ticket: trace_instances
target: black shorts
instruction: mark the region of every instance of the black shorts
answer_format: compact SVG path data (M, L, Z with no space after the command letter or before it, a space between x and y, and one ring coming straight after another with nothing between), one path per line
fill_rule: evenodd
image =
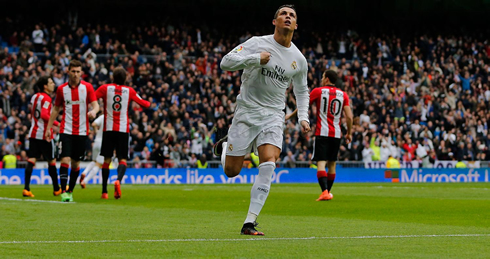
M29 158L33 158L40 159L42 154L42 156L44 160L49 162L55 158L55 154L54 153L55 149L55 145L53 139L49 142L42 140L31 138L29 138L29 145L28 156Z
M319 136L315 136L314 148L313 153L312 161L337 161L338 154L340 146L341 140L340 138L327 137Z
M128 160L129 144L129 133L120 132L112 131L103 131L102 144L100 154L101 155L106 158L109 157L113 157L114 151L116 151L116 156L119 160L124 159Z
M76 161L80 161L84 158L85 154L85 149L87 140L87 136L83 136L64 134L60 134L59 149L60 147L60 158L69 157L74 160Z

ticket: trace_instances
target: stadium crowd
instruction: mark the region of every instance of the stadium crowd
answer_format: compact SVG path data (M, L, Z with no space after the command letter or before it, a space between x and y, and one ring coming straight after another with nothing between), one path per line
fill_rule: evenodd
M112 72L116 66L123 66L130 74L128 85L134 87L141 96L153 103L149 109L134 108L131 112L131 126L130 161L154 161L163 166L179 166L185 159L193 165L198 161L214 160L212 153L213 142L226 135L235 107L235 101L240 89L240 72L223 72L219 66L222 56L238 44L259 33L245 33L241 35L228 35L208 29L184 25L150 25L130 28L108 25L77 25L75 19L61 21L57 25L33 24L20 29L7 19L2 24L0 59L0 136L1 156L14 153L21 162L27 160L25 149L29 148L27 135L31 122L30 99L34 92L34 83L40 75L51 75L57 86L67 81L66 67L72 58L83 61L83 80L93 84L94 88L111 81ZM377 35L350 30L332 33L323 33L298 30L293 40L309 61L308 84L310 88L318 87L323 71L334 68L342 78L335 84L348 93L356 120L352 144L342 144L339 156L340 161L386 161L390 154L403 161L419 161L428 166L433 160L489 160L490 135L488 131L490 91L490 44L483 37L453 34L425 34L409 37L393 34ZM286 123L281 160L288 166L294 166L296 161L309 161L312 153L316 119L314 106L310 111L311 133L303 136L294 118ZM295 98L290 88L285 98L287 114L295 110ZM86 144L86 160L90 160L92 142Z

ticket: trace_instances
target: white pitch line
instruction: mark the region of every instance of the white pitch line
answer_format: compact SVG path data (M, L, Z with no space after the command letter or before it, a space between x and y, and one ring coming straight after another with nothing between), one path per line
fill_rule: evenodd
M235 239L172 239L150 240L81 240L65 241L61 240L57 241L0 241L0 244L49 244L72 243L140 243L163 242L222 242L245 241L270 241L293 240L313 240L336 239L379 239L402 238L421 238L444 237L490 237L490 234L450 234L448 235L410 235L388 236L368 236L324 237L302 237L280 238L267 238L265 237L261 238L257 237L253 238Z
M14 198L0 197L0 200L16 201L31 202L37 202L52 203L56 203L65 204L76 203L74 202L66 202L56 201L44 200L28 199L29 198L24 199Z

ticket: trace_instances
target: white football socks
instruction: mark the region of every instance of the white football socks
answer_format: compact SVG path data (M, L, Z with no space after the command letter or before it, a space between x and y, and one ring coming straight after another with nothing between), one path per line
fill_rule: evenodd
M228 144L227 142L223 142L222 145L222 146L221 163L224 171L225 168L226 156L226 155Z
M258 165L259 172L251 191L251 200L247 217L244 223L254 223L261 210L264 205L269 193L271 184L272 176L276 167L275 162L266 162Z
M89 163L82 173L82 175L88 176L87 175L87 173L91 172L90 171L93 167L94 165L95 167L95 162L93 161Z
M83 179L83 183L89 183L87 182L91 179L99 172L100 168L97 164L94 163L94 166L92 168L86 176L84 180Z

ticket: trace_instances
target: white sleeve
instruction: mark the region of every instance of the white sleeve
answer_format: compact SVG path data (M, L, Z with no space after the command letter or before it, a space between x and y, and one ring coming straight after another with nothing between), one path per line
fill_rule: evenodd
M242 44L236 47L226 55L223 58L220 65L221 69L228 71L232 71L241 70L247 67L252 66L256 66L260 65L260 53L258 53L258 40L255 36L251 38Z
M98 117L94 122L100 130L101 126L102 127L104 120L104 116L102 115Z
M307 78L308 68L305 60L304 61L301 72L297 74L293 77L293 89L296 99L297 106L298 112L298 122L305 121L309 123L308 111L309 101L310 95L309 97L309 92L307 84Z

